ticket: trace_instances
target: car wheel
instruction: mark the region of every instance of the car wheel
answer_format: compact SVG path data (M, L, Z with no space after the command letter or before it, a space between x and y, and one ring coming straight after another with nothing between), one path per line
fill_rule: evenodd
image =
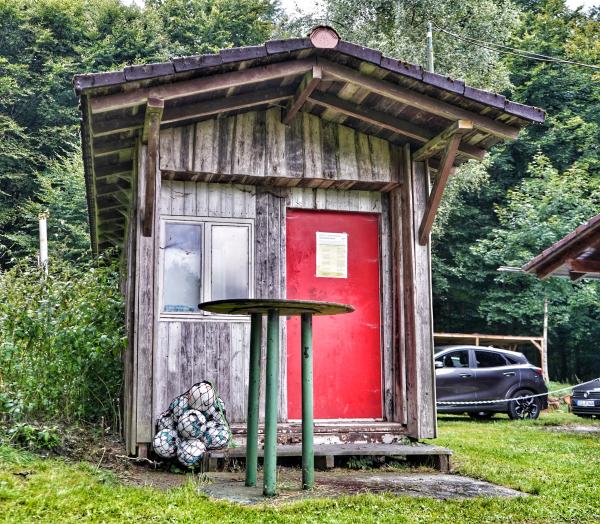
M541 409L541 404L540 397L520 398L521 397L527 397L527 395L534 395L530 390L519 390L513 394L513 398L518 398L520 399L509 402L508 413L509 418L513 420L526 419L538 419Z
M492 412L484 411L480 411L478 412L469 412L468 415L471 418L475 420L487 420L491 419L494 415L494 413Z

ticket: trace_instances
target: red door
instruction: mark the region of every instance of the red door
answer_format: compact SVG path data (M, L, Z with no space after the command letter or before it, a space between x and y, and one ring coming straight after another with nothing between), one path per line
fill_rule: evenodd
M370 419L382 417L380 329L379 218L378 214L299 210L288 209L286 222L287 298L338 302L354 305L355 313L334 316L313 317L314 414L317 419ZM288 419L301 419L300 323L298 317L291 317L287 324L287 357Z

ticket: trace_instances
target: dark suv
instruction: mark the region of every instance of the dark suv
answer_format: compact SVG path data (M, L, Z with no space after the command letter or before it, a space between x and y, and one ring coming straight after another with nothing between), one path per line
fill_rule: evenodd
M590 417L595 416L600 418L600 379L595 379L595 380L588 382L574 388L572 396L571 408L570 409L572 413L581 417Z
M461 405L460 402L472 402L518 398L533 394L547 393L547 388L543 380L541 369L530 364L525 356L521 353L488 347L472 346L442 346L435 349L435 365L437 401L444 403L436 405L439 413L466 413L474 419L490 419L495 413L502 412L507 413L511 419L534 419L538 417L541 410L547 408L547 395L511 401L504 401L488 404L471 404Z

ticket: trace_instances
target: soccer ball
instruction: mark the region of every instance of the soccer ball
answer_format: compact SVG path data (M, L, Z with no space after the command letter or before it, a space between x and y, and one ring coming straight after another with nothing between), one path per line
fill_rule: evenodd
M182 394L174 399L170 404L169 409L172 413L172 417L175 423L177 423L182 414L190 409L188 398L187 394Z
M161 429L155 436L153 440L153 448L157 455L165 459L174 457L176 455L178 439L177 432L173 429Z
M197 439L201 437L205 429L206 418L200 411L192 409L184 413L178 420L177 429L181 438L186 439L192 438Z
M189 391L189 404L191 408L204 412L214 405L216 397L215 391L212 385L208 382L204 381L192 386Z
M160 431L164 429L175 429L176 425L174 421L170 410L167 410L160 414L156 421L156 432Z
M203 438L207 449L220 449L226 447L229 441L230 435L228 428L213 421L207 422L206 429Z
M182 465L190 467L196 464L203 458L206 448L203 442L198 439L190 439L181 441L177 447L177 458Z
M222 425L227 425L227 421L224 414L225 410L223 400L219 397L217 397L213 405L203 412L207 419L213 420Z

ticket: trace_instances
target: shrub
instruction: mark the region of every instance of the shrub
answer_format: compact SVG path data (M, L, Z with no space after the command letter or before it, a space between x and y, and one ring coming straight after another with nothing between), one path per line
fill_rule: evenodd
M100 259L77 264L51 260L48 277L28 260L0 274L0 420L16 422L31 419L40 421L52 420L70 423L77 421L96 421L102 418L116 426L119 419L118 405L121 388L121 354L126 342L123 319L124 313L123 301L118 288L118 273L115 267Z

